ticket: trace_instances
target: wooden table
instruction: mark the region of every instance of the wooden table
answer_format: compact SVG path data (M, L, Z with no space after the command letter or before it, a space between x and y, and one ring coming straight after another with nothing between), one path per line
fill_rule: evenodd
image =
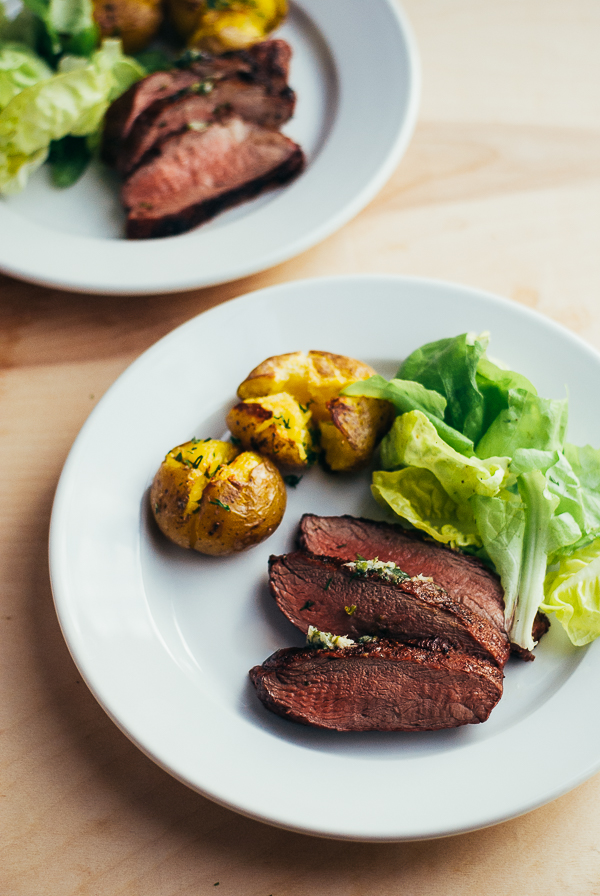
M2 452L0 654L0 768L0 896L198 896L217 892L223 896L423 896L461 894L600 894L600 775L548 806L494 828L439 841L382 845L334 842L277 830L223 809L185 788L147 760L112 723L82 683L59 631L50 593L46 544L50 510L59 472L78 429L107 388L138 354L177 324L229 298L266 285L319 274L386 272L446 278L500 293L550 316L600 348L600 4L595 0L405 0L422 55L424 89L418 127L404 161L377 198L357 218L316 248L268 272L215 288L152 298L90 297L41 288L0 276L0 446Z

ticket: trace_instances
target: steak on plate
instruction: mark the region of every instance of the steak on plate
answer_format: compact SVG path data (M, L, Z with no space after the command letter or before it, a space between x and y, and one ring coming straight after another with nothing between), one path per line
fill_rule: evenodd
M499 577L477 559L432 542L426 541L417 533L408 532L397 525L346 516L330 517L304 514L300 523L299 543L302 548L313 553L345 560L355 560L358 553L365 558L394 562L410 576L420 575L430 577L447 592L450 597L472 610L484 616L500 630L504 631L504 594Z
M189 130L169 138L160 145L156 157L133 172L123 186L122 201L128 213L127 236L131 238L159 237L182 233L209 219L222 210L243 200L251 198L265 190L288 182L302 170L305 158L299 146L278 131L262 127L232 115L224 121L212 123L202 131Z
M264 92L273 97L280 97L283 102L291 102L293 111L294 95L287 84L291 54L291 48L284 40L270 40L258 44L247 50L231 52L218 56L201 54L187 66L166 71L155 72L133 85L111 105L106 114L104 124L102 157L109 164L114 165L121 150L122 142L128 138L138 117L157 101L164 102L175 97L181 92L200 87L208 82L216 84L229 78L243 79L246 84L261 85Z
M249 673L259 698L268 709L285 718L308 725L341 731L421 731L451 728L485 721L502 695L503 673L490 663L459 653L427 650L386 641L335 649L288 648L278 651Z
M116 166L120 173L126 175L144 160L144 156L170 136L222 117L224 112L232 112L244 119L274 130L280 127L293 115L295 94L290 89L274 95L268 92L264 84L235 77L222 80L207 92L197 92L194 85L172 97L155 101L136 119L127 137L122 142L116 158Z
M410 578L395 582L385 580L375 571L359 574L342 560L316 556L302 550L281 556L271 556L269 563L269 586L280 609L295 626L306 633L310 624L321 630L354 638L364 635L374 635L416 643L427 643L443 648L452 648L494 662L502 669L510 652L508 638L485 618L450 598L444 590L432 581Z
M357 554L366 558L394 562L410 576L421 574L430 577L445 590L452 599L462 604L473 612L483 615L502 632L506 632L504 613L504 593L499 576L477 559L437 543L425 540L419 532L407 531L397 525L353 517L348 515L333 517L304 514L300 521L299 546L312 553L354 561ZM536 642L549 630L549 619L539 611L534 621L533 637ZM511 650L525 660L533 660L533 653L512 644Z

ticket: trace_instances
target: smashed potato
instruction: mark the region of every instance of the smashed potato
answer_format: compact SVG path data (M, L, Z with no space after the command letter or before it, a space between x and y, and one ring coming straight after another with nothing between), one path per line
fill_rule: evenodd
M299 468L307 466L316 458L316 451L310 426L311 413L287 393L278 393L255 399L249 399L238 404L227 415L227 424L234 438L238 440L244 449L256 451L272 459L281 465Z
M277 468L267 459L254 452L242 452L229 442L209 439L203 441L195 439L170 450L153 480L150 497L153 514L162 532L174 543L209 555L225 555L244 550L261 542L274 532L283 517L286 504L285 484Z
M287 0L170 0L169 9L172 20L181 37L186 41L189 47L201 49L217 54L232 50L245 49L263 40L280 24L287 13Z
M116 37L122 40L124 54L134 54L145 48L155 36L163 20L162 5L161 0L93 0L93 16L100 30L102 37Z
M312 434L312 449L308 451L306 461L298 466L307 466L314 456L315 442L320 443L326 465L332 470L340 472L354 472L367 464L378 440L387 431L393 419L393 408L390 403L379 399L340 397L340 391L352 382L366 379L376 373L370 366L355 359L326 352L311 351L290 353L269 358L253 369L238 389L238 396L246 403L256 406L263 405L267 396L281 402L281 396L287 393L309 415L304 427L310 432L315 426L319 435ZM241 444L257 446L253 433L251 420L246 418L245 439ZM268 446L256 448L278 462L278 458L268 451Z

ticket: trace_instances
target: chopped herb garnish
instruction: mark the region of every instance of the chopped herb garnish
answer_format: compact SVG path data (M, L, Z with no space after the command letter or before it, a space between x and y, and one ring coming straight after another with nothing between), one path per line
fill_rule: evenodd
M303 478L301 475L289 474L283 477L285 482L289 487L295 488Z
M346 606L344 608L345 612L350 616L352 616L355 612L357 608L357 605L353 604L354 605Z
M185 462L181 452L180 452L175 456L175 460L179 462L184 463Z
M289 430L290 428L290 421L281 415L274 415L273 418L275 420L281 420L285 428Z
M191 464L191 465L194 469L198 469L199 464L203 461L204 457L203 455L199 455Z
M314 606L315 602L310 600L307 600L304 605L300 608L301 611L305 610L309 610Z
M337 550L338 549L341 548L346 547L346 543L342 543L344 544L340 544L336 545Z
M231 442L234 446L239 447L243 444L242 443L240 439L234 436L231 436L230 439Z
M363 556L357 553L356 556L357 563L358 562L364 562L367 560Z
M407 580L409 577L401 568L391 561L387 562L379 561L377 557L372 560L365 560L362 558L354 562L348 562L343 565L354 571L350 579L361 577L365 577L370 573L374 573L382 580L397 583Z
M326 591L328 590L333 580L333 577L329 577L326 582L324 586L323 590Z
M211 441L212 441L212 437L209 437L203 440L205 443Z
M220 507L226 511L230 512L231 508L230 509L229 505L225 504L218 499L214 499L209 501L210 504L213 504Z

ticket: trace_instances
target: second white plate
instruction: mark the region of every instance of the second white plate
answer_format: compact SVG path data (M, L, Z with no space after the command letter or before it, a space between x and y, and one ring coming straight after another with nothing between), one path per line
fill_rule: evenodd
M182 290L225 282L271 267L311 247L348 221L370 201L394 170L411 136L417 112L420 78L415 44L409 26L394 0L369 0L368 10L362 0L300 0L292 4L288 22L275 34L290 42L294 52L290 81L298 96L296 115L283 130L306 150L307 170L290 185L226 212L207 224L184 235L157 240L129 241L123 239L124 215L119 204L119 180L104 165L91 166L79 183L64 191L51 187L46 166L36 173L21 195L0 200L0 271L47 285L96 293L144 294Z

